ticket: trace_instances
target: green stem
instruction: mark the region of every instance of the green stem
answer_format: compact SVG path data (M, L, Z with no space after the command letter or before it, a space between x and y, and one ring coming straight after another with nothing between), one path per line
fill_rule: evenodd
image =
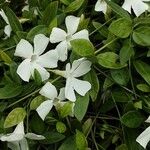
M95 50L95 54L97 54L107 47L118 39L119 38L116 38L114 39L108 43L106 44L96 51Z

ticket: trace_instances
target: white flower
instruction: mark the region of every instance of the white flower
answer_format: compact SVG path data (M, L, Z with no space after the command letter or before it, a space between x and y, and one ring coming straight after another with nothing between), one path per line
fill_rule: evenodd
M65 20L66 27L67 29L67 33L63 30L59 28L55 27L53 28L51 33L50 36L50 42L53 43L59 43L57 47L56 48L58 52L59 58L59 60L64 61L68 58L67 57L68 51L67 50L71 48L70 41L76 39L85 39L89 40L89 34L87 30L85 29L78 32L77 31L79 25L80 19L79 17L71 16L67 16ZM78 33L75 33L76 32Z
M65 78L66 78L65 95L65 99L66 98L71 101L74 102L76 101L75 91L82 96L86 96L85 95L91 88L91 84L87 81L83 81L76 78L79 77L80 77L87 73L91 70L91 62L85 59L86 58L83 58L76 60L72 63L72 68L69 62L66 66L66 70L64 71L57 70L53 70L51 71L62 76Z
M146 148L147 145L150 140L150 127L149 127L143 131L137 138L136 140L142 147ZM150 123L150 115L147 120L144 122Z
M42 119L43 121L45 118L52 108L52 107L58 105L56 104L60 104L62 106L67 102L63 102L61 101L65 100L65 95L64 88L61 88L60 91L59 95L58 95L56 87L49 82L47 82L42 88L39 93L45 97L49 99L47 100L40 104L40 105L36 110L39 115Z
M49 38L42 34L39 34L34 37L34 49L32 46L27 40L22 39L17 45L16 50L14 55L17 56L24 58L26 59L18 66L17 73L23 80L28 82L30 78L31 74L32 76L34 75L34 71L35 69L40 73L42 80L43 81L48 79L50 75L49 74L45 68L53 68L57 67L58 57L57 51L55 50L51 50L42 55L41 55L45 50L49 42Z
M12 149L13 150L29 150L28 145L26 138L34 140L44 140L45 138L44 136L35 134L33 133L29 133L25 134L24 131L24 127L23 122L20 122L16 127L13 133L8 134L4 135L3 134L0 138L1 141L5 141L9 142L8 145L8 147Z
M106 0L98 0L95 6L95 11L102 11L105 15L107 11L107 7L108 7L106 2L104 1Z
M131 15L131 10L132 8L134 12L137 17L139 16L147 10L149 9L148 3L147 5L145 2L149 2L150 0L125 0L125 1L122 7L123 8L129 12Z
M10 36L12 29L9 22L8 18L3 10L1 8L0 13L0 14L6 23L7 24L4 29L4 33L8 36L6 37L10 37Z

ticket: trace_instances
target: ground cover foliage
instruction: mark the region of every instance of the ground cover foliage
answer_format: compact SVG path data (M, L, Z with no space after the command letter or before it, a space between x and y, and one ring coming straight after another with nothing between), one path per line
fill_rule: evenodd
M96 0L28 0L28 3L22 0L16 0L10 1L0 0L0 7L5 13L9 22L1 16L0 21L0 137L2 137L0 143L0 149L5 150L11 148L23 150L29 149L34 150L131 150L141 150L145 149L135 140L150 124L145 122L150 113L150 66L149 62L150 52L150 21L149 12L146 11L137 17L133 12L130 14L121 7L125 1L121 0L104 1L108 4L107 13L99 12L95 11ZM43 43L48 39L45 52L55 49L62 40L59 40L61 35L59 32L52 38L52 33L55 26L67 32L65 20L67 16L73 16L80 17L78 29L71 34L72 38L74 33L82 31L84 32L83 38L75 38L70 40L70 34L66 35L66 39L69 38L69 49L67 53L67 59L62 52L58 58L58 64L55 66L56 59L52 59L54 64L50 67L46 67L51 76L45 79L36 67L28 79L24 77L26 73L26 67L22 70L21 74L17 71L19 64L27 57L20 58L16 51L20 48L18 43L23 39L27 41L35 48L41 45L35 46L34 40L38 35ZM82 63L87 64L82 66L80 74L73 75L76 80L77 76L81 80L87 82L84 88L81 83L74 87L76 96L66 92L67 88L65 88L65 96L66 100L62 102L59 94L54 94L53 99L51 94L46 95L41 92L41 88L48 82L54 93L59 93L60 89L66 86L66 81L69 77L60 71L64 71L68 63L73 64L73 62L79 63L79 67ZM4 140L4 135L13 132L16 127L21 128L20 132L13 135L24 140L24 143L19 143L10 140ZM53 100L52 108L47 114L43 116L38 107L48 99ZM10 34L5 34L4 28L9 24L12 30ZM23 49L30 49L30 47L26 47ZM24 6L29 6L29 8L24 8ZM31 57L31 61L36 58ZM149 144L146 149L150 149ZM69 85L73 83L70 80ZM73 23L72 26L77 26ZM42 41L43 37L46 40ZM36 133L31 135L30 133Z

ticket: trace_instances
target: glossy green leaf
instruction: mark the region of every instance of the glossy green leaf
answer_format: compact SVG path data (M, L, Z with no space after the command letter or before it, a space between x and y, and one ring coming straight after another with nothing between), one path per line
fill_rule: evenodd
M81 132L77 130L76 131L76 143L78 150L85 150L88 146L87 141L85 135Z
M97 56L98 62L100 65L106 68L111 69L120 69L126 66L126 65L127 64L123 65L118 62L119 58L119 56L113 52L104 52L106 53L102 53Z
M139 84L136 86L140 91L145 92L150 92L150 86L149 86L146 84Z
M130 34L132 30L132 22L131 21L124 18L120 18L120 19L113 21L109 27L109 31L118 37L123 38L127 38Z
M127 69L122 69L118 70L111 70L111 75L115 82L121 85L122 85L126 86L129 81L129 73Z
M8 7L6 7L5 14L6 12L6 16L7 16L11 27L14 32L21 31L22 31L22 27L20 23L18 18L16 16L14 12Z
M90 98L91 96L92 101L95 101L97 97L99 90L100 86L99 88L100 85L98 84L100 84L96 73L94 70L91 70L90 72L86 74L84 78L85 80L90 82L92 87L90 91L89 92Z
M26 115L26 112L24 108L19 107L14 109L8 114L8 116L6 118L5 122L4 123L4 128L8 128L16 125L22 121L23 121Z
M76 11L81 7L85 0L75 0L70 4L69 5L65 10L66 13L72 12Z
M0 88L0 99L8 99L18 96L20 93L21 95L21 93L23 89L23 87L19 85L13 84L8 84L6 85L2 88Z
M139 127L144 120L143 116L137 111L130 111L128 112L122 116L121 121L124 125L130 128L135 128Z
M88 93L84 96L78 96L76 101L75 104L74 110L75 116L79 121L81 121L85 115L89 104L89 94Z
M147 64L141 61L136 61L135 63L134 61L134 66L136 70L143 78L150 86L150 65Z
M76 40L72 40L71 43L72 48L74 52L83 57L92 56L94 55L94 48L93 44L89 41L84 39L74 39Z
M146 27L142 26L143 27L140 27L134 30L133 33L133 40L138 44L142 46L150 46L150 39L149 41L150 37L150 27Z

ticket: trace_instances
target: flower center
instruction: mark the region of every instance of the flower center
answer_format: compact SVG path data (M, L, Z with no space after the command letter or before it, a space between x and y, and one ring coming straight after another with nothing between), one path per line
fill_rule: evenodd
M32 55L31 58L31 62L35 62L37 60L38 56L36 55Z
M66 41L70 42L69 41L71 40L72 36L72 35L70 34L66 36Z

